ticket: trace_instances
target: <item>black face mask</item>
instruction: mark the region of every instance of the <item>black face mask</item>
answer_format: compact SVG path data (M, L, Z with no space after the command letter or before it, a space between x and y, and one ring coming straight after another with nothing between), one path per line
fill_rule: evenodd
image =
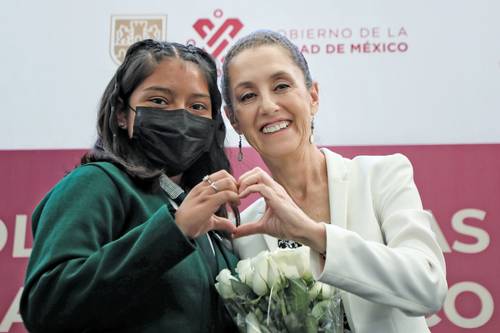
M142 151L149 160L154 165L165 170L168 176L178 175L188 169L193 163L199 159L202 154L209 151L214 136L215 126L215 120L194 115L184 109L174 110L168 110L145 107L137 107L135 111L136 115L133 132L133 138L137 143Z

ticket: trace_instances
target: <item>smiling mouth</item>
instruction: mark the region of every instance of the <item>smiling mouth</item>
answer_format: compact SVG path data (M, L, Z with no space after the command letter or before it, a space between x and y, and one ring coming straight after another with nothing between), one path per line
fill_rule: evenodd
M288 127L290 123L290 121L286 120L284 121L282 121L266 125L260 130L265 134L271 134L279 131Z

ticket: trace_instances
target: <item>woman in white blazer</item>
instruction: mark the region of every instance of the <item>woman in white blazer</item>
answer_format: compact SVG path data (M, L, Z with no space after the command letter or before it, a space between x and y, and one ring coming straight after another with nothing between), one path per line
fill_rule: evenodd
M431 228L431 217L423 208L418 191L414 183L411 163L403 155L377 156L360 156L353 159L347 159L327 149L320 149L315 146L313 138L313 120L319 105L318 84L312 81L306 61L298 49L286 37L271 31L258 31L239 40L227 53L223 67L223 93L226 104L226 113L236 131L245 136L250 145L256 149L271 172L272 177L258 167L240 176L239 182L240 198L257 192L261 197L242 213L242 227L237 229L235 247L242 258L251 257L263 250L273 250L279 247L309 246L313 273L317 279L340 289L349 330L359 333L416 333L429 332L424 316L438 311L442 306L447 290L444 259Z

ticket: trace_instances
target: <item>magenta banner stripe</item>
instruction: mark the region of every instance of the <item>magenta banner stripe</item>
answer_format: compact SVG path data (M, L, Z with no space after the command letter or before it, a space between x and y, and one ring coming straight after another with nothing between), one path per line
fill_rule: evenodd
M414 166L415 180L420 191L425 208L431 211L435 218L435 227L447 261L449 295L444 309L428 320L433 323L432 332L437 333L454 332L458 330L466 332L500 332L500 317L493 308L500 297L500 284L496 282L500 271L500 246L498 238L500 234L500 144L471 145L355 146L328 147L344 156L402 153L408 157ZM23 284L24 272L32 242L30 217L34 207L57 181L76 166L85 150L14 150L0 152L0 280L2 284L0 291L0 321L14 321L8 332L27 332L12 313L17 313L15 300ZM237 162L237 148L227 148L236 177L256 166L266 167L252 148L244 148L244 161ZM243 202L243 207L256 197Z

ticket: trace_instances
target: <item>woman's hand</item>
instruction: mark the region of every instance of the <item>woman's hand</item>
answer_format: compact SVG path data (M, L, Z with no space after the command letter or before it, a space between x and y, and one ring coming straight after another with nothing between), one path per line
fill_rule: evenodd
M325 229L323 223L317 223L308 216L302 210L293 200L283 187L264 171L261 168L257 167L242 175L239 180L239 188L240 198L244 198L253 193L258 193L265 199L266 205L266 210L263 216L257 221L252 223L248 223L237 228L233 237L240 237L260 233L264 233L278 238L295 240L305 244L320 252L324 252L326 245Z
M236 180L224 169L207 176L189 192L178 209L175 215L175 220L178 226L185 235L191 238L195 238L206 233L211 230L220 230L225 231L231 234L235 232L236 227L229 219L217 216L214 213L218 210L220 206L229 203L239 205L240 201L238 194L238 188Z

